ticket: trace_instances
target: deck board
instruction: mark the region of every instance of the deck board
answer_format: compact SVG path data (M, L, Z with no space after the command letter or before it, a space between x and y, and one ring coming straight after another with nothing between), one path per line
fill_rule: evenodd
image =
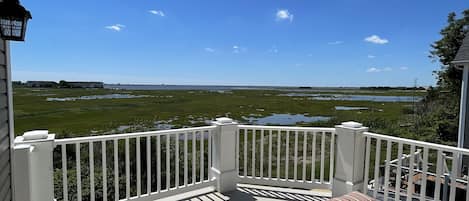
M222 193L216 192L213 187L209 187L174 196L169 197L159 200L178 200L201 201L224 201L226 200L237 201L264 200L265 201L290 200L311 201L316 201L329 200L331 196L331 192L322 190L306 190L283 188L263 186L256 185L242 184L238 184L237 190L230 192L226 193Z

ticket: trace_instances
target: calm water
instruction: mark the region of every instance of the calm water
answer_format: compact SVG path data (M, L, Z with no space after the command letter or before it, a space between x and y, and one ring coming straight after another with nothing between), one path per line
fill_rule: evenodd
M122 94L108 94L106 95L96 95L86 96L74 97L56 98L48 98L45 100L50 101L67 101L86 100L107 99L121 99L138 98L151 97L147 95L140 95Z
M278 86L230 86L208 85L140 85L118 84L105 84L103 88L112 89L135 90L202 90L215 91L222 90L220 91L239 90L277 90L282 91L315 92L327 91L348 90L359 90L359 88L353 87L322 87L302 88L298 87Z
M340 111L358 110L367 110L370 108L366 107L359 107L343 106L335 106L335 110Z
M330 117L318 116L314 116L310 117L300 114L272 114L272 115L265 117L243 117L243 119L247 121L251 124L260 125L295 125L298 123L308 123L322 121L327 121L331 119Z
M391 96L369 95L355 95L333 94L318 94L296 93L288 93L286 94L282 94L279 96L300 97L311 97L311 99L316 100L330 100L353 101L362 101L383 102L414 102L419 101L423 98L419 96Z

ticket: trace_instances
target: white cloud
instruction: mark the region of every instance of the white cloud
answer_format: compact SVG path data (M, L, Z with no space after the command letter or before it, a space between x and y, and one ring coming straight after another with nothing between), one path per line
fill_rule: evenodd
M371 36L365 38L364 41L376 44L385 44L389 42L387 39L379 37L380 36L375 35L371 35Z
M288 20L291 22L293 21L294 15L289 12L289 11L285 9L281 9L277 11L276 16L277 21Z
M247 48L238 46L239 45L235 45L232 47L233 51L232 52L236 54L243 52L246 52L247 50Z
M345 43L342 41L334 41L332 42L328 42L328 45L339 45Z
M207 52L208 52L212 53L216 51L212 48L211 48L208 47L203 49Z
M240 52L239 47L236 45L234 45L233 48L233 53L237 53L236 54Z
M403 66L398 69L402 70L408 70L408 67L404 66Z
M381 70L377 68L373 67L368 69L367 68L366 72L371 73L377 72L381 72Z
M160 15L158 16L164 17L165 15L165 13L163 11L159 10L149 10L148 12L155 15Z
M375 58L377 56L371 55L366 56L371 59Z
M366 71L366 72L371 73L387 72L392 71L392 68L388 67L381 68L371 67L372 68L368 68Z
M125 29L125 25L120 24L117 24L113 25L107 26L104 28L109 29L114 31L118 31L118 32L122 30L124 27Z

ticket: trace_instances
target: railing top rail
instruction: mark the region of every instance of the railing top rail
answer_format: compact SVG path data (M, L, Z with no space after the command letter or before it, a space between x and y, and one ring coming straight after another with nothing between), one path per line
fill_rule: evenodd
M455 147L433 143L409 139L385 135L368 132L363 132L364 136L366 136L378 139L385 140L389 140L395 142L400 142L404 144L409 144L417 146L424 147L431 149L435 149L449 152L458 153L466 155L469 155L469 149Z
M61 139L54 140L56 145L67 144L79 143L88 142L101 141L105 140L122 139L140 137L163 135L182 133L191 132L203 131L212 130L216 128L216 126L204 126L202 127L186 128L155 131L141 132L132 133L116 134L96 136L71 138Z
M254 125L238 125L238 128L241 129L260 129L273 130L277 130L300 131L315 131L330 132L334 133L335 132L335 128L319 127L303 127L283 126L272 126Z

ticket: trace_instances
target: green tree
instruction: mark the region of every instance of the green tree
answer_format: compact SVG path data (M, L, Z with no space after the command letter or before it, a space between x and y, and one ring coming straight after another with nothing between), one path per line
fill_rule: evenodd
M440 31L441 39L435 42L431 46L431 58L441 64L441 69L434 72L437 79L437 87L430 89L425 99L420 106L419 114L424 117L421 121L428 121L422 123L432 126L435 131L441 140L446 141L457 141L459 107L461 80L461 70L456 69L451 63L455 57L460 46L464 38L469 32L469 9L462 12L462 16L458 18L455 12L450 13L447 20L448 25Z

